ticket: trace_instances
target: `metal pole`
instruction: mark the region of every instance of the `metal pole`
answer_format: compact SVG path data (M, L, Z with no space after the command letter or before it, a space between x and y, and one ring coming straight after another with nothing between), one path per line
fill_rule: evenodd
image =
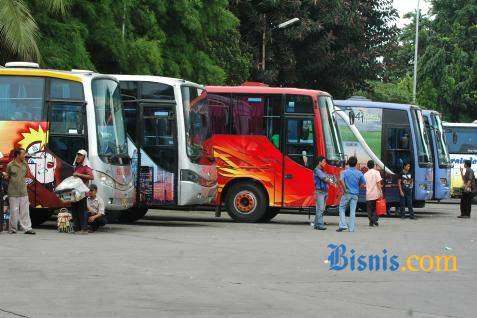
M417 80L417 76L418 50L419 30L419 8L420 0L417 0L416 19L415 41L415 48L414 65L413 86L413 103L416 103L416 98Z

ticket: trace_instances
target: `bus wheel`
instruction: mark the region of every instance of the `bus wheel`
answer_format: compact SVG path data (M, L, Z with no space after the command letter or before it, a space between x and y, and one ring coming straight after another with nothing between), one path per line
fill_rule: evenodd
M279 214L280 210L280 208L272 207L268 207L267 211L264 216L260 221L263 222L268 222L274 218L275 216Z
M53 211L46 209L31 208L30 211L30 217L32 224L33 227L39 226L45 222L50 218L53 213Z
M268 202L264 191L259 187L251 183L241 182L232 186L227 193L226 204L228 213L233 220L244 222L258 222L262 220L266 214Z
M148 210L148 208L142 207L134 207L122 212L119 218L120 222L128 223L132 223L140 219L145 216Z

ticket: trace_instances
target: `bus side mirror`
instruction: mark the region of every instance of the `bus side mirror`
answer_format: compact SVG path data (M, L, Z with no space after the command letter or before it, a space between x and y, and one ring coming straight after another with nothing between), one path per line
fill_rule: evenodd
M349 121L350 125L354 125L356 116L355 115L354 111L352 110L350 111L349 112Z
M452 134L452 140L453 144L457 144L457 138L458 140L457 134L458 133L454 132Z

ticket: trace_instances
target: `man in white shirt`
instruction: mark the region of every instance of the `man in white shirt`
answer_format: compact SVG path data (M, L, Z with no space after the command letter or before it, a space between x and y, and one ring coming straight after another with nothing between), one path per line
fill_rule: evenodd
M376 213L376 200L383 196L382 191L382 185L381 183L382 179L381 175L379 171L375 169L375 164L373 160L369 160L367 163L368 171L363 175L366 180L366 200L367 210L369 221L369 226L378 226L378 217Z
M101 198L97 196L97 187L95 184L91 184L89 188L90 188L90 192L87 201L88 218L89 232L95 232L98 228L103 226L106 224L105 207L104 202Z

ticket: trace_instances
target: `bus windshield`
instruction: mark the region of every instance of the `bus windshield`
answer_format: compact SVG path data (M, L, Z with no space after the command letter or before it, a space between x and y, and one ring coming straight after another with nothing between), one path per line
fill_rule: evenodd
M446 131L447 143L450 154L477 154L477 127L451 127L447 126Z
M126 158L128 157L126 137L122 106L120 96L120 88L118 83L110 79L95 79L92 83L92 90L95 109L98 146L98 156L109 158L113 163L115 158L121 157Z
M208 111L207 100L207 95L206 91L197 87L184 85L181 88L184 117L186 140L186 148L188 157L195 163L208 164L209 160L204 160L205 150L205 141L211 137L211 125Z
M450 163L450 159L447 146L445 142L444 136L444 132L441 119L439 115L431 114L432 122L432 126L433 126L436 138L437 148L438 161L439 165L449 165Z
M343 159L343 155L341 139L337 129L337 123L332 115L334 111L334 105L330 96L319 96L319 106L324 137L325 141L326 153L326 158L331 161L339 161Z
M420 109L411 109L412 116L413 128L415 132L416 136L416 145L419 165L428 165L432 164L430 152L430 143L428 134L426 131L422 113Z

